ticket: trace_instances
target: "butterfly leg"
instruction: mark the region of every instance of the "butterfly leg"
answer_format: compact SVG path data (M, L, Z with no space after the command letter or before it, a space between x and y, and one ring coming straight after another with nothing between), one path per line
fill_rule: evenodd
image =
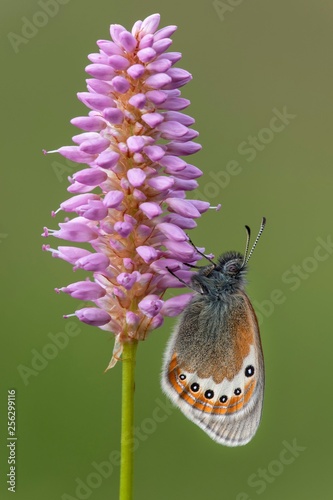
M175 274L169 267L166 267L166 268L171 275L175 277L178 281L185 285L186 287L191 289L196 292L198 292L199 291L190 285L192 284L187 283L182 279ZM203 294L203 292L199 292L199 293Z

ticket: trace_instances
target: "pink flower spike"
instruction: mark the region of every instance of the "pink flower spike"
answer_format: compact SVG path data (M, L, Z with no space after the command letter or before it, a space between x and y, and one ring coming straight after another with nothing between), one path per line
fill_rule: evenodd
M78 242L89 242L97 238L98 234L96 229L90 227L83 223L71 221L67 222L59 224L60 230L52 231L52 236L54 236L61 239L65 239L69 241Z
M80 146L83 142L91 140L96 140L101 138L100 134L95 132L85 132L73 136L72 138L73 142L74 142Z
M187 71L180 68L171 68L167 73L172 79L173 82L181 81L185 80L189 81L192 79L192 75Z
M145 240L150 237L152 232L152 228L147 225L143 224L140 224L137 228L137 232L139 237L143 240Z
M177 316L182 312L189 303L193 297L192 292L187 294L180 295L171 298L165 301L162 307L160 313L164 316L172 317Z
M170 173L173 173L181 171L185 169L186 165L187 165L185 161L181 159L176 156L167 155L164 155L164 156L159 162L162 166L166 166L164 167L170 168Z
M143 169L135 168L131 168L127 173L127 177L130 183L133 187L139 187L144 183L146 179L146 174L141 170Z
M130 235L133 230L133 225L127 222L123 222L119 221L114 224L114 229L121 237L126 238Z
M93 161L94 161L94 156L90 155L87 154L81 151L80 150L78 146L65 146L53 151L49 151L48 154L55 152L59 153L66 158L79 163L89 163Z
M137 55L139 59L142 63L147 63L151 61L156 57L156 53L154 49L150 47L149 47L139 50Z
M110 33L111 37L118 46L122 45L120 43L120 42L119 38L121 33L127 30L120 24L111 24L110 29Z
M144 107L146 103L146 97L144 94L140 93L132 96L129 100L129 104L139 109L145 108Z
M127 145L130 152L132 152L132 153L141 151L145 145L145 141L144 140L141 136L130 136L127 140Z
M91 116L89 117L80 117L74 118L69 122L75 126L82 129L82 130L91 131L100 131L106 126L104 121L102 118L95 116Z
M126 323L131 326L135 326L135 327L139 324L140 320L140 316L139 315L134 313L134 312L129 311L127 312L126 313Z
M78 182L85 185L92 186L96 186L100 184L106 180L107 178L107 174L103 171L98 168L92 168L83 170L77 172L73 175L73 179Z
M120 94L124 94L129 90L130 86L130 84L126 78L119 76L117 76L113 78L111 82L114 89L114 90Z
M128 75L134 79L138 79L143 75L145 71L145 67L141 64L137 64L130 66L127 70Z
M157 113L147 113L142 116L142 120L146 123L152 128L153 128L162 123L164 119L164 118L161 114Z
M149 264L150 263L154 261L157 258L158 254L156 250L152 247L146 246L140 246L136 248L136 250L137 252L144 261Z
M89 255L82 256L82 257L77 259L73 268L74 271L78 269L82 269L86 271L90 271L99 272L105 271L108 266L109 266L110 262L108 257L102 253L89 253Z
M106 64L98 64L94 63L96 64L91 64L87 66L86 66L85 70L87 73L95 78L108 81L112 79L115 75L115 73L114 69Z
M166 72L170 68L172 64L170 60L166 59L167 58L163 59L158 58L157 60L153 61L147 65L147 70L151 72L152 73L162 73Z
M95 187L93 186L85 185L78 182L73 182L73 181L69 176L69 180L72 184L66 189L71 193L86 193L90 191Z
M117 163L120 157L119 153L118 153L114 151L106 150L101 153L96 160L96 164L105 169L112 169Z
M168 94L165 92L158 90L153 90L146 92L146 97L152 102L157 105L159 104L160 105L166 101L168 97Z
M111 65L114 70L125 70L129 67L130 63L127 58L121 55L112 55L108 60L109 64Z
M90 61L95 64L100 64L107 65L108 63L108 58L105 54L99 53L92 53L87 56ZM86 72L90 73L88 72L86 68Z
M174 64L180 60L182 56L183 55L179 52L170 52L163 54L161 57L169 59L172 63L173 64Z
M184 142L177 142L173 141L168 144L167 149L168 153L174 154L175 155L184 156L193 154L197 152L201 149L201 145L197 143L191 142L191 141L183 143Z
M145 202L140 204L140 208L143 213L149 218L147 219L152 219L156 217L162 213L162 211L161 206L154 202Z
M124 116L123 112L120 110L116 108L106 108L103 112L103 114L104 118L112 124L120 124L123 122Z
M121 191L116 190L112 190L107 193L104 198L104 203L106 207L111 208L116 208L120 205L124 198L124 193Z
M110 84L104 81L96 79L86 79L87 87L88 91L97 94L107 96L112 93L112 88ZM112 99L110 105L115 105L114 101Z
M195 250L192 245L184 241L172 241L170 238L164 241L165 247L169 250L170 254L173 258L181 260L182 258L186 262L191 262L195 254Z
M82 165L68 177L70 184L67 188L72 197L62 202L52 215L57 217L62 209L69 216L55 229L44 228L43 237L56 237L76 246L60 246L52 249L50 245L43 245L43 249L71 264L74 271L79 270L90 273L91 278L57 289L80 300L90 301L94 307L85 307L66 317L75 315L83 322L112 333L116 336L113 356L107 368L114 366L122 352L124 343L144 340L150 331L162 325L165 316L174 316L180 313L191 298L191 293L163 301L164 294L170 287L183 288L185 282L190 284L194 272L187 264L196 265L201 256L189 242L186 231L197 226L196 220L210 207L209 203L187 197L188 192L195 189L202 172L196 167L187 163L182 157L199 151L202 146L193 141L199 133L191 128L194 122L192 117L182 112L191 102L182 97L180 88L193 77L187 70L174 66L181 58L181 52L168 52L176 26L167 26L159 29L160 14L154 14L141 21L136 21L131 32L119 24L111 24L110 31L113 40L98 40L96 52L88 55L86 91L77 93L78 98L87 108L86 115L73 118L70 122L81 130L72 136L72 144L54 151ZM177 277L171 275L167 268L175 272Z
M141 26L142 26L142 22L143 21L139 20L134 23L134 24L131 31L132 35L137 38L140 39L142 35L140 32Z
M97 43L98 47L105 53L109 56L116 55L121 55L123 54L123 50L117 45L114 42L106 40L98 40Z
M163 222L165 223L161 223L156 226L167 238L176 241L188 241L188 237L184 231L176 225L171 223L169 223Z
M108 212L108 210L105 206L102 201L98 200L100 201L90 200L92 201L88 201L87 205L83 205L78 211L79 214L89 220L95 221L99 221L103 219L107 216Z
M105 290L98 285L97 283L93 283L89 281L83 281L77 282L72 284L65 287L60 288L59 290L70 295L75 298L86 301L92 301L102 297L106 294Z
M183 109L189 106L190 102L189 100L184 98L178 97L169 97L163 102L162 102L159 106L157 102L157 108L162 108L166 110L178 111Z
M82 205L87 204L89 200L99 200L99 197L97 195L90 193L86 193L88 194L83 194L74 196L64 202L63 201L60 205L61 209L67 212L73 212L78 210Z
M139 45L139 49L143 49L149 47L151 47L154 42L154 36L152 33L148 33L141 38Z
M173 41L169 38L164 38L159 40L153 44L153 49L157 52L155 53L160 54L164 52L171 46L172 42Z
M194 229L197 225L195 221L193 219L185 217L182 216L174 213L171 213L167 215L162 219L166 222L174 223L175 224L179 227L183 229Z
M119 41L123 47L126 51L127 52L133 52L137 45L137 41L136 40L132 34L126 31L122 31L124 32L121 32L119 37Z
M159 25L160 21L160 14L156 13L156 14L151 15L144 19L141 26L140 30L142 34L150 34L155 32Z
M133 260L129 258L124 258L123 261L124 268L129 271L133 271L135 268L135 264Z
M163 305L163 301L159 299L160 298L156 295L152 294L147 296L138 304L139 309L147 316L151 318L157 315L160 311Z
M51 249L48 250L52 252L52 257L60 258L72 264L76 264L78 260L78 259L85 258L92 254L87 250L75 247L61 246L59 246L57 250Z
M92 307L84 308L79 310L75 311L75 315L77 316L80 321L93 326L102 326L107 324L111 319L110 315L105 311L101 309Z
M162 159L165 154L165 152L163 148L159 146L155 145L157 146L146 146L143 150L143 151L148 157L152 162L158 161Z
M207 202L199 200L189 200L192 204L200 213L204 213L205 212L210 208L210 204Z
M166 138L167 139L176 139L183 136L188 132L188 128L176 121L168 121L161 123L157 128L161 133L162 131L162 137Z
M119 285L123 286L126 290L130 290L136 282L137 281L137 277L134 273L132 274L126 273L122 273L117 276L117 281Z
M171 26L167 26L157 31L154 36L154 40L157 41L164 38L168 38L177 30L177 26L173 25L169 25Z
M182 124L182 125L189 126L194 125L195 121L192 117L183 113L181 113L177 111L168 111L161 114L164 116L165 121L169 121L173 120L178 122Z
M151 331L156 329L163 325L164 319L162 315L161 314L157 314L157 315L153 317L148 328L148 331Z
M162 176L157 176L150 179L148 180L147 184L151 187L161 192L166 191L173 187L175 182L175 181L172 177Z
M79 99L82 102L91 109L103 111L106 107L113 107L114 102L110 97L99 94L94 94L86 92L79 92L77 95Z
M165 200L169 207L170 208L175 212L180 215L191 218L196 218L200 217L200 213L197 209L191 202L193 200L186 200L175 198L169 198Z
M198 185L197 181L190 179L192 180L177 178L176 177L174 183L173 188L174 190L183 191L191 191L197 188L199 186Z
M178 177L186 179L195 179L202 176L203 172L199 169L193 165L187 164L184 169L176 173L177 177Z
M97 139L87 140L86 140L81 143L79 147L80 150L83 151L88 154L92 154L93 155L98 154L105 150L110 145L110 141L107 139L101 137Z
M147 198L147 196L141 191L136 188L133 191L133 197L136 201L140 202L140 203L145 201Z
M171 77L164 73L158 73L148 77L145 83L147 86L155 89L159 89L161 88L172 81Z

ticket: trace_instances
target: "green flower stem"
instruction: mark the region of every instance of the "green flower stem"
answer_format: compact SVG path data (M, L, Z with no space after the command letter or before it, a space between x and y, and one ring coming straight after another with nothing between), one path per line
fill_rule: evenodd
M136 341L129 343L124 343L123 347L122 362L122 412L121 435L121 457L120 480L120 500L132 500L133 494L133 457L134 427L134 412L135 366L137 343Z

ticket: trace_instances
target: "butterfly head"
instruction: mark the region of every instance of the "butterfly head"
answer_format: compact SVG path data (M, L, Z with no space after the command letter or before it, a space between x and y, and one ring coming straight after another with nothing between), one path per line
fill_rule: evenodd
M250 251L249 250L250 236L251 234L249 226L245 226L247 234L246 246L244 255L238 252L233 251L224 253L218 260L217 264L210 260L211 264L203 268L193 276L191 281L192 287L203 295L220 299L230 293L234 293L239 290L243 290L246 283L245 277L247 270L247 264L258 242L266 224L266 219L263 217L259 231Z
M227 252L221 256L216 264L212 264L201 268L199 272L194 275L192 279L192 284L201 294L210 296L211 297L221 298L225 293L229 293L243 288L245 284L246 267L244 264L244 258L239 252Z
M216 268L217 272L221 273L221 278L225 281L231 284L232 283L234 284L242 282L244 283L244 278L247 271L247 266L244 262L244 256L238 252L232 252L227 252L220 256Z

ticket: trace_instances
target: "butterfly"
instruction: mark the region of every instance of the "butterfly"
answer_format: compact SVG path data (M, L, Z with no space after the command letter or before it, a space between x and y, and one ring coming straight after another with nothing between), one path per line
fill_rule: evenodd
M250 228L246 225L247 239L244 256L237 252L227 252L220 256L217 263L197 250L204 257L210 262L207 266L197 268L197 272L193 273L189 287L195 291L194 296L183 312L166 348L162 373L162 390L187 417L200 427L215 441L226 446L235 446L244 445L252 439L258 428L262 413L265 379L263 354L258 323L254 309L245 291L247 264L257 244L266 224L267 219L263 218L256 240L248 254L251 233ZM168 270L177 278L175 272Z

